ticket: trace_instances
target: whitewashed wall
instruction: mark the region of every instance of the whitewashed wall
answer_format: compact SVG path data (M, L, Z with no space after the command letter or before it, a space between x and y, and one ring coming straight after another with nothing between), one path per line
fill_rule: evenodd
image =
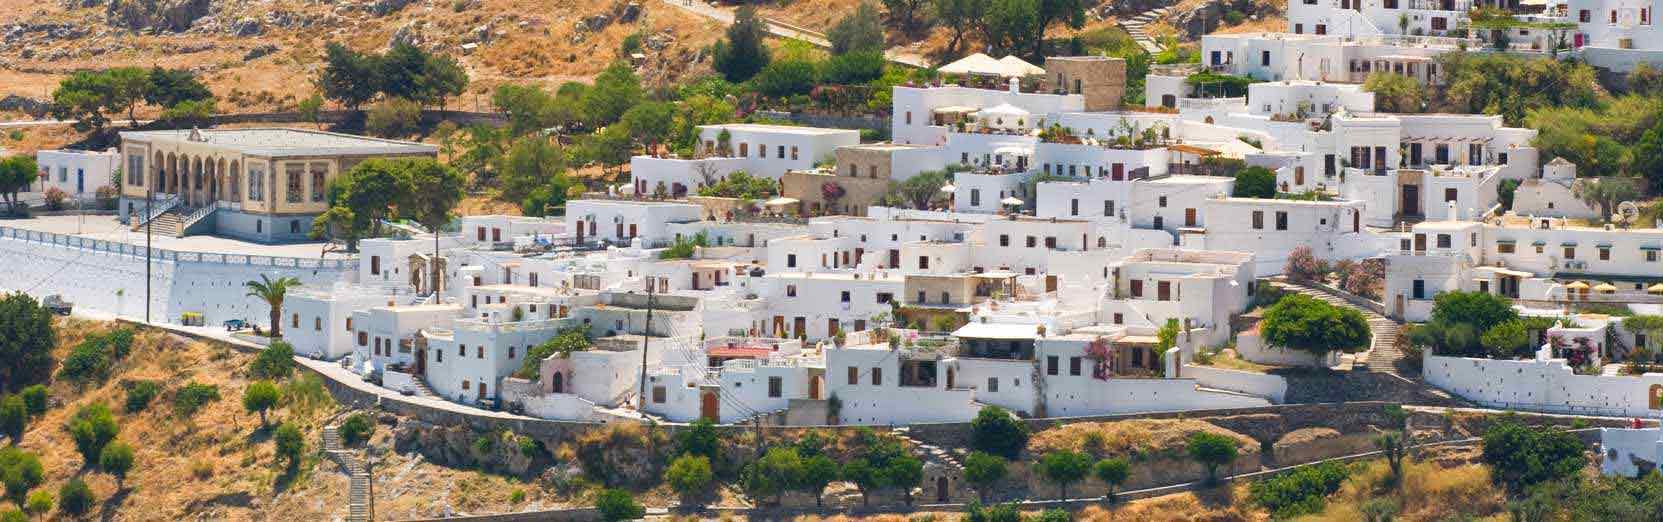
M1485 406L1530 411L1595 414L1631 417L1656 417L1663 412L1649 408L1648 395L1652 386L1663 386L1663 374L1652 373L1641 376L1601 376L1575 375L1563 359L1528 360L1498 360L1436 356L1428 354L1425 358L1423 374L1426 381L1444 390Z
M1288 384L1285 378L1275 375L1217 368L1208 366L1184 365L1181 371L1182 377L1193 378L1196 383L1207 387L1261 396L1265 397L1276 403L1281 403L1285 400Z

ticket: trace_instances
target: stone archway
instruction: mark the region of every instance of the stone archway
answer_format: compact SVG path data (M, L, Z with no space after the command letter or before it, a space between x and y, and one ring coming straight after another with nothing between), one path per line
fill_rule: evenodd
M164 188L163 184L165 177L165 165L166 157L161 151L155 151L150 171L147 182L149 192L163 192Z
M157 191L172 194L178 194L179 157L174 153L167 153L166 166L166 171L163 176L163 184Z
M228 184L230 200L235 203L240 203L242 191L240 163L238 160L232 160L229 165L228 176Z

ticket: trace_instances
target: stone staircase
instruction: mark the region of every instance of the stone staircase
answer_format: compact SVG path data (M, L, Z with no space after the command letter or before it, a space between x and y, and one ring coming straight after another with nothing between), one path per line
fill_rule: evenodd
M444 399L431 390L431 389L426 383L424 378L417 376L411 380L416 388L415 395L420 397L436 399Z
M1145 51L1153 54L1162 51L1161 45L1148 32L1148 26L1154 22L1162 18L1172 10L1172 6L1165 6L1143 12L1128 19L1116 21Z
M1364 362L1364 368L1369 371L1399 375L1398 364L1403 358L1403 354L1397 345L1403 325L1374 311L1356 304L1343 297L1316 286L1301 284L1285 280L1274 283L1284 290L1308 296L1336 306L1353 309L1361 313L1369 326L1372 336L1371 345Z
M326 454L340 465L342 470L349 475L348 508L347 522L367 522L371 521L370 508L370 474L356 454L344 448L337 425L328 425L323 428L323 447Z
M152 220L149 225L152 233L158 236L175 237L179 237L183 223L183 216L177 212L177 208L162 213ZM144 231L146 225L136 225L133 231Z
M958 455L934 445L923 442L910 436L910 427L893 427L890 433L913 447L915 456L919 458L927 466L933 462L945 467L949 472L962 475L963 467L961 460L965 455Z

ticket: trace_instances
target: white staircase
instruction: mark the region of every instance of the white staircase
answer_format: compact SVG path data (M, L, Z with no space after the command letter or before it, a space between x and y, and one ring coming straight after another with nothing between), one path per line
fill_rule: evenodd
M1164 6L1144 12L1124 20L1118 20L1117 23L1147 52L1152 54L1162 51L1160 44L1148 33L1148 26L1163 17L1172 10L1172 6Z
M1404 356L1397 344L1402 325L1369 309L1355 304L1345 298L1331 293L1318 287L1286 281L1278 283L1283 289L1315 298L1336 306L1357 310L1363 315L1369 327L1372 336L1370 349L1365 360L1365 366L1368 371L1398 375L1397 364Z

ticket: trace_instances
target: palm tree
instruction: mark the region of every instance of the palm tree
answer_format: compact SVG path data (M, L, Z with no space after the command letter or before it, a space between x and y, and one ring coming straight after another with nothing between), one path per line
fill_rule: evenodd
M293 287L300 286L301 282L293 277L282 277L275 280L270 279L267 275L261 274L261 281L249 281L244 284L248 289L247 296L258 298L265 301L270 306L270 318L271 338L280 337L280 327L282 306L288 290Z

